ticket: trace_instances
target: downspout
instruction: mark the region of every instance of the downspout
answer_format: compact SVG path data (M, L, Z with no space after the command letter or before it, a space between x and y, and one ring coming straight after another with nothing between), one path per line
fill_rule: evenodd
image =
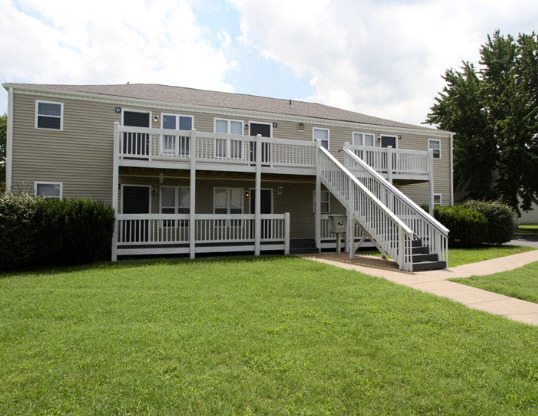
M453 169L453 138L454 134L450 134L450 205L453 206L455 202L454 199L454 190Z
M6 149L6 163L5 167L6 171L6 190L8 193L12 191L12 170L13 166L12 162L13 154L13 122L14 94L13 89L11 86L8 91L8 111L7 126Z

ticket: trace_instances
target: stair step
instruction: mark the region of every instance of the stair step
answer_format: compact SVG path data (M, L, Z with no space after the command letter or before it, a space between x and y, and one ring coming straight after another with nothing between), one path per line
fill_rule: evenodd
M442 261L429 261L425 262L413 263L412 268L413 271L423 271L430 270L445 269L446 267L446 262Z
M423 245L421 239L414 239L416 240L412 240L412 247L418 247Z
M412 254L428 254L429 252L429 248L425 246L420 246L422 247L412 247Z
M429 261L435 261L439 260L438 255L434 253L435 254L431 254L427 253L429 254L413 254L412 258L414 263Z

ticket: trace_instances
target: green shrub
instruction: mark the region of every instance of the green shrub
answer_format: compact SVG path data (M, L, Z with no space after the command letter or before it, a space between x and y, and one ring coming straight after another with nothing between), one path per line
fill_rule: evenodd
M450 230L449 235L449 247L478 247L485 240L487 233L487 218L481 213L462 206L436 206L434 212L435 218Z
M101 202L88 200L66 199L62 200L38 198L26 195L8 195L0 198L0 212L6 211L5 219L0 218L0 227L4 226L0 239L0 269L18 267L16 266L77 264L106 259L109 254L114 223L114 213L111 207Z
M37 198L24 194L4 194L0 196L0 269L14 268L26 264L31 264L35 250L35 229L32 225L35 214Z
M513 220L513 212L510 207L499 202L489 202L473 200L465 202L462 206L472 209L481 213L485 216L488 222L488 227L486 237L484 241L485 243L494 244L500 244L511 241L514 227Z

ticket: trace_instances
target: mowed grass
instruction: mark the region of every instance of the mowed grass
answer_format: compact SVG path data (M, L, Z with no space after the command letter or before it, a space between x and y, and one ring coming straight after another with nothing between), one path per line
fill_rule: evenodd
M293 257L241 257L188 260L146 260L44 272L19 273L0 277L0 415L102 415L149 414L158 415L251 414L274 415L529 415L538 413L538 328L466 308L462 305L380 279Z
M448 267L453 267L461 265L473 263L511 255L534 250L534 248L523 246L517 246L506 245L502 246L485 246L477 248L450 248L448 252ZM380 252L375 249L374 250L358 251L357 254L381 256Z
M473 276L468 278L450 279L455 282L479 288L493 292L498 293L532 302L538 303L538 261L514 270L485 276Z
M516 228L514 232L518 233L533 234L538 234L538 224L535 224L531 225L520 225Z

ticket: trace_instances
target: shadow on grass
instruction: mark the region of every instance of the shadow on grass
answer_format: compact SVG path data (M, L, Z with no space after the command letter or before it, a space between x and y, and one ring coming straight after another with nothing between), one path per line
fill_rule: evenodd
M122 259L115 262L99 262L77 265L51 266L36 266L17 269L5 270L0 270L0 279L6 279L12 277L29 274L42 275L50 275L62 273L97 270L108 270L119 269L127 267L132 268L137 268L146 267L152 265L176 265L198 263L211 263L224 262L231 263L248 262L253 263L294 256L287 256L280 254L266 254L259 256L249 255L242 253L214 256L210 254L201 255L194 259L183 256L153 256Z

